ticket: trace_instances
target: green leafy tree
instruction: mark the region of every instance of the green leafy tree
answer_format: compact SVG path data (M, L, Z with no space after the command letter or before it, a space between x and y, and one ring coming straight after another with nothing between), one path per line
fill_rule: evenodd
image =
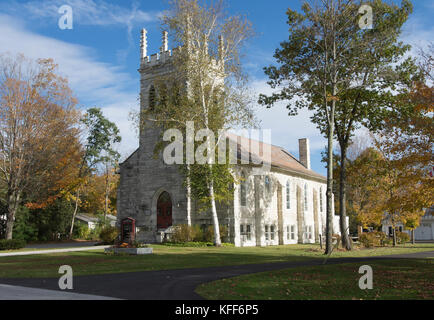
M108 168L108 164L117 162L120 156L118 152L115 149L115 144L120 142L121 138L119 134L119 130L115 124L104 117L100 108L89 108L81 120L87 132L87 141L85 147L85 151L80 168L78 176L78 182L75 194L75 207L69 233L69 237L72 237L74 226L74 221L79 207L80 195L81 190L90 174L97 169L97 165L104 163L106 170ZM105 197L108 198L108 192Z
M372 30L367 30L363 32L355 32L351 54L355 61L351 69L343 68L341 72L349 71L345 77L353 80L344 82L340 85L336 110L335 122L336 134L340 149L339 201L341 232L346 235L345 229L346 205L346 191L347 151L355 130L364 125L372 131L380 129L384 119L388 118L389 110L395 106L395 101L399 95L391 95L392 91L404 92L410 85L412 81L417 75L417 68L411 57L402 62L410 47L398 41L403 25L412 11L412 7L410 1L403 1L401 7L381 1L364 2L371 6L375 15L375 23ZM345 236L341 238L344 247L351 250L351 244ZM393 110L398 113L404 110Z
M346 153L354 132L361 124L375 129L384 118L386 109L393 104L394 97L389 91L399 89L398 84L410 82L410 76L415 70L413 61L409 59L397 66L393 67L410 48L397 41L402 26L412 9L410 1L403 1L401 7L378 0L365 2L355 1L326 0L304 2L301 13L289 9L287 13L290 35L289 40L282 43L275 55L280 67L269 67L264 70L270 79L269 84L281 90L269 96L261 95L259 102L269 107L279 100L288 100L292 102L287 107L291 116L296 115L300 107L315 111L311 119L328 139L327 234L326 252L330 252L332 189L333 191L333 139L337 138L340 148L339 205L342 240L345 249L351 249L346 221ZM359 10L362 4L371 6L375 22L371 30L361 30L359 23L360 17Z

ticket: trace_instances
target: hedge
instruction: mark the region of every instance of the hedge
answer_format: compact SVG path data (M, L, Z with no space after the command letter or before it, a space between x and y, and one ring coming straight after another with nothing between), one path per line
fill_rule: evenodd
M113 244L117 240L119 233L119 229L114 226L104 226L100 232L99 236L102 241L107 244Z
M13 240L0 240L0 250L7 250L20 249L25 247L26 246L26 242L23 240L15 239L11 239Z
M190 226L186 225L179 225L174 227L174 232L171 234L169 242L176 243L200 242L205 243L213 242L214 238L214 230L213 226L207 226L203 228L197 225ZM228 230L227 226L224 225L220 225L220 234L221 242L227 242L227 238Z

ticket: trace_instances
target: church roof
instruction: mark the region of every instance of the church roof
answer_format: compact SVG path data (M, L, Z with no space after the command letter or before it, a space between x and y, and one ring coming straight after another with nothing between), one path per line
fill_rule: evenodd
M283 171L285 173L298 175L304 178L319 180L322 182L326 182L327 178L324 176L312 170L307 168L294 156L283 148L281 147L265 143L264 142L239 136L232 133L227 133L227 138L237 143L237 157L240 163L243 158L250 159L250 165L258 164L258 166L262 166L262 163L268 164L268 157L264 153L264 148L270 150L271 156L271 170ZM121 165L128 163L129 161L139 150L138 149L130 155ZM246 146L249 146L247 150ZM251 146L257 146L255 148Z
M265 143L260 141L247 138L230 133L229 132L228 138L233 141L237 141L237 157L239 161L244 156L247 160L247 153L249 153L249 159L251 160L251 164L256 163L266 163L270 160L265 158L271 158L271 168L284 171L290 173L294 173L311 178L318 179L322 181L326 181L326 177L312 170L307 168L295 157L290 153L281 147ZM268 157L264 153L264 147L270 151L272 157ZM252 148L252 145L257 146L256 148ZM250 145L249 149L244 148Z

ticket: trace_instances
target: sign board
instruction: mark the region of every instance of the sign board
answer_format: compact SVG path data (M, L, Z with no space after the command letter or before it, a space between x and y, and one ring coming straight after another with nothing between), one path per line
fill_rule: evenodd
M135 219L131 218L127 218L122 220L121 225L121 241L125 243L130 243L135 240Z

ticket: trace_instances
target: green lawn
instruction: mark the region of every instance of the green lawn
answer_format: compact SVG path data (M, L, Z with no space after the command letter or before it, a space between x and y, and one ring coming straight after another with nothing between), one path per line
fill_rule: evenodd
M427 299L434 300L434 276L433 269L434 259L408 259L406 260L385 260L366 263L373 268L373 290L361 290L358 284L361 276L358 272L359 268L364 263L357 263L333 265L324 265L312 267L296 268L254 274L225 279L201 285L195 291L206 299L217 300L318 300L326 299L337 300L364 300Z
M295 261L310 259L324 259L323 251L320 250L318 245L293 245L259 248L261 247L243 248L228 247L216 248L212 247L200 248L194 248L172 247L160 245L153 245L154 254L141 256L127 256L105 255L102 250L22 256L0 257L0 278L23 277L59 277L58 268L62 265L71 265L75 275L81 275L161 270L218 266ZM355 257L405 253L434 250L434 244L418 244L402 246L395 248L386 248L355 250L351 252L334 252L331 258L338 257Z

